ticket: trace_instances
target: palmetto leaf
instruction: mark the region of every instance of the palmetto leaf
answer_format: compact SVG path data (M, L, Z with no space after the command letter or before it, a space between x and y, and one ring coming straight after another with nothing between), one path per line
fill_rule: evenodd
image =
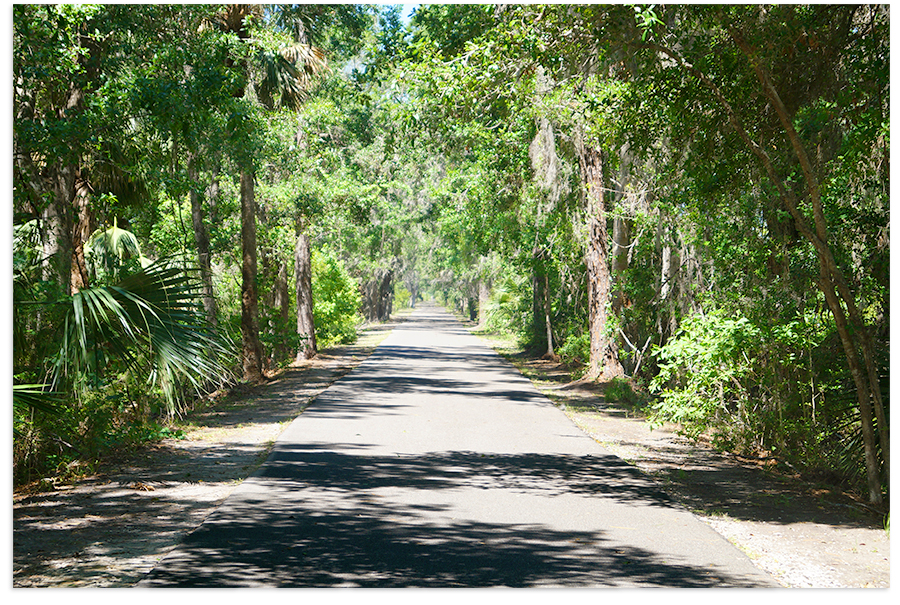
M229 348L207 325L200 298L197 279L169 261L158 261L126 277L113 285L85 289L72 296L64 325L59 361L56 369L55 378L74 373L81 375L98 375L111 357L120 359L133 371L147 376L150 381L161 388L173 411L175 402L175 388L180 380L186 380L198 387L207 377L227 374L227 370L221 360Z
M102 275L115 280L127 260L132 259L143 265L149 262L142 255L139 243L136 236L129 231L119 228L116 223L108 229L94 232L84 247L85 251L85 258L91 275L96 276Z
M57 393L47 390L49 385L43 384L15 384L13 387L13 403L14 407L26 407L50 414L58 413L60 399Z
M327 69L327 61L324 53L321 49L304 44L296 44L274 52L261 52L258 57L264 75L257 89L257 96L263 105L271 109L276 106L275 98L278 97L278 105L297 110L305 99L313 78Z

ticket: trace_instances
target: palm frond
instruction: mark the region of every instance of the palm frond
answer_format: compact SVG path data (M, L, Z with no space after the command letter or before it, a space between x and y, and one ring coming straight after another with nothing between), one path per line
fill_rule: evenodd
M129 260L136 261L131 264L142 263L142 255L140 245L136 237L132 232L118 227L116 222L111 228L96 230L85 244L85 258L89 273L94 277L105 277L113 281L117 280L121 269Z
M13 404L15 408L29 408L49 414L55 414L59 412L60 402L60 398L58 394L49 390L49 385L45 384L13 384Z
M241 35L246 35L246 22L248 18L261 17L263 10L261 5L257 4L230 4L223 7L223 10L216 15L215 22L223 31L232 32Z
M54 383L64 374L99 375L110 358L120 359L129 370L148 377L151 383L161 388L170 406L170 411L174 411L177 384L184 379L198 388L206 378L227 374L223 360L230 348L207 324L201 301L198 279L169 261L158 261L122 279L116 284L85 289L71 297L61 340L61 352L54 376Z
M327 70L327 62L325 54L321 49L304 44L295 44L275 52L264 51L260 53L258 58L262 67L263 77L257 89L257 95L261 103L271 110L277 105L297 110L306 98L314 77Z

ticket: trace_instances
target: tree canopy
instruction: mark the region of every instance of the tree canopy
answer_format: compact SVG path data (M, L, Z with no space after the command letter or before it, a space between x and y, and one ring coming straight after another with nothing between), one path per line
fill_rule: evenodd
M199 395L233 381L264 381L266 373L315 355L319 348L354 339L357 327L430 296L490 329L511 333L530 353L563 362L585 380L626 383L643 397L652 422L677 422L685 433L737 452L767 452L808 473L828 473L861 489L876 504L889 495L889 10L883 5L419 5L405 21L399 5L16 5L13 10L13 149L15 461L18 481L60 457L84 455L100 441L128 440L128 428L179 414Z

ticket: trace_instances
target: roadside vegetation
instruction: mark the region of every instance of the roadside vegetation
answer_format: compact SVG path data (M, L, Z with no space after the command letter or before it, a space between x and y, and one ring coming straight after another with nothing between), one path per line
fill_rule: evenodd
M87 466L107 451L171 435L175 420L217 390L262 383L277 370L354 339L358 328L431 296L486 329L509 335L529 355L565 363L572 376L638 405L652 423L677 423L684 434L739 453L765 453L806 473L851 486L875 506L889 503L889 11L881 5L419 5L407 22L397 5L110 5L16 5L13 10L13 471L17 484Z

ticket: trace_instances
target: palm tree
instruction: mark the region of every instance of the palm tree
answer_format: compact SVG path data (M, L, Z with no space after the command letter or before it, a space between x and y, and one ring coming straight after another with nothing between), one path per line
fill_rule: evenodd
M299 42L274 51L258 45L253 56L262 76L255 88L257 99L266 108L283 107L298 108L313 77L326 68L324 52L307 44ZM255 175L250 161L245 161L240 175L242 254L242 363L245 382L258 382L262 380L262 349L259 338L258 295L256 285L257 263L256 235ZM233 4L226 6L218 16L218 25L225 31L236 34L238 38L248 44L254 44L248 24L254 18L263 17L262 5ZM244 83L234 93L236 97L244 97L247 83L252 81L253 72L248 60L242 59L240 63Z

